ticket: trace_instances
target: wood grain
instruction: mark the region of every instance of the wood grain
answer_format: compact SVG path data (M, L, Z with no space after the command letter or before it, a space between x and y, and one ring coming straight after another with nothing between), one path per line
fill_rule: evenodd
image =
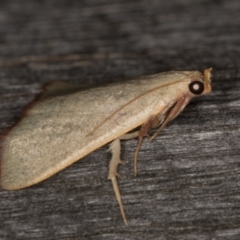
M107 178L110 155L105 146L47 180L31 187L17 191L0 190L0 239L179 239L240 239L240 233L240 96L240 62L239 1L175 1L161 2L156 0L128 1L107 0L91 1L24 1L10 0L0 2L0 132L14 124L25 105L31 101L45 83L57 80L77 82L87 86L97 86L135 76L171 70L201 70L213 66L213 92L209 95L194 99L180 116L176 119L151 143L145 140L139 154L138 176L133 178L133 157L136 144L135 140L123 142L123 158L127 164L120 167L121 178L119 183L128 220L129 227L124 226L110 182Z

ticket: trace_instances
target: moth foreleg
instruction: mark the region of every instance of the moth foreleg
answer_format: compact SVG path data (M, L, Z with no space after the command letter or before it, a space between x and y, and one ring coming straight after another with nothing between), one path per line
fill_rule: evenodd
M190 97L186 96L184 96L180 98L170 110L166 115L166 117L157 130L153 135L154 136L151 136L149 140L152 141L162 130L167 124L169 122L175 118L185 107L189 102L190 101Z

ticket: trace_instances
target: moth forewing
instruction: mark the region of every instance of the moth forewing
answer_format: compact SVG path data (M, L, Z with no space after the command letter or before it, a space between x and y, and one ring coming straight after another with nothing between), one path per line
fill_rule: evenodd
M65 92L59 96L54 92L46 94L49 98L43 99L41 98L29 107L20 120L11 130L5 133L1 158L1 184L3 188L11 190L23 188L37 183L47 178L75 162L96 149L116 139L128 139L139 135L139 140L146 135L149 128L154 127L157 119L160 125L159 131L181 111L192 97L210 92L210 69L206 69L204 74L197 71L175 71L145 76L124 82L81 91L71 91L70 95ZM113 182L116 195L121 196L116 185L117 166L120 160L120 145L119 148L112 147L113 157L110 164L109 175ZM140 131L132 135L123 135L141 125ZM124 215L122 203L119 202L123 216ZM113 151L118 151L117 155ZM72 85L69 89L73 90ZM138 152L141 143L139 143ZM199 90L203 86L203 90Z

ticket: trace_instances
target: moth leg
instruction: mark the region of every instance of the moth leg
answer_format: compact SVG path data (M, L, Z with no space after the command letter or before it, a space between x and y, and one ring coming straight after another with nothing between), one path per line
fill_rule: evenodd
M191 98L184 96L183 97L179 99L169 112L167 113L166 117L162 123L157 131L151 136L149 140L152 141L162 130L167 124L169 122L175 118L185 107L189 102Z
M138 132L138 143L135 151L134 160L134 175L136 178L137 174L137 165L138 155L140 148L142 144L143 137L148 136L149 136L148 133L149 129L150 129L155 125L158 120L156 116L151 116L153 117L150 117L148 121L147 121L143 124Z
M120 175L117 172L117 168L119 163L123 163L123 162L120 158L121 151L121 147L120 140L126 140L138 137L139 135L139 131L135 131L135 132L125 134L119 138L116 139L110 143L109 149L112 153L112 157L109 164L109 171L108 180L109 178L112 182L113 188L118 202L123 219L126 225L128 225L124 210L121 196L118 185L116 177Z
M118 138L111 142L109 149L112 153L112 157L109 164L109 171L108 180L109 178L112 182L113 188L119 205L122 217L126 225L128 225L124 210L121 196L118 185L116 177L120 175L117 172L117 168L119 163L123 163L122 162L120 158L120 152L121 148L120 143L120 139Z

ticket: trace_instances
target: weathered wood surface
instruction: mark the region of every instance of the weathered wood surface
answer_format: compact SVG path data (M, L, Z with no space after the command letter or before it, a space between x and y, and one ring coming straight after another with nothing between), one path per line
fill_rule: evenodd
M240 86L240 5L238 0L208 1L161 1L153 0L131 1L104 0L92 1L25 1L9 0L0 2L0 132L12 125L17 119L23 107L39 93L42 84L55 80L71 81L89 85L100 85L134 76L172 70L200 70L213 66L213 94L193 100L185 111L166 128L151 144L145 140L139 155L139 175L134 179L132 159L136 145L136 140L124 142L122 158L126 161L126 166L120 166L119 172L122 176L119 183L130 227L125 227L110 182L107 178L110 154L106 152L107 146L99 149L55 176L29 188L17 191L0 190L0 239L179 239L240 239Z

